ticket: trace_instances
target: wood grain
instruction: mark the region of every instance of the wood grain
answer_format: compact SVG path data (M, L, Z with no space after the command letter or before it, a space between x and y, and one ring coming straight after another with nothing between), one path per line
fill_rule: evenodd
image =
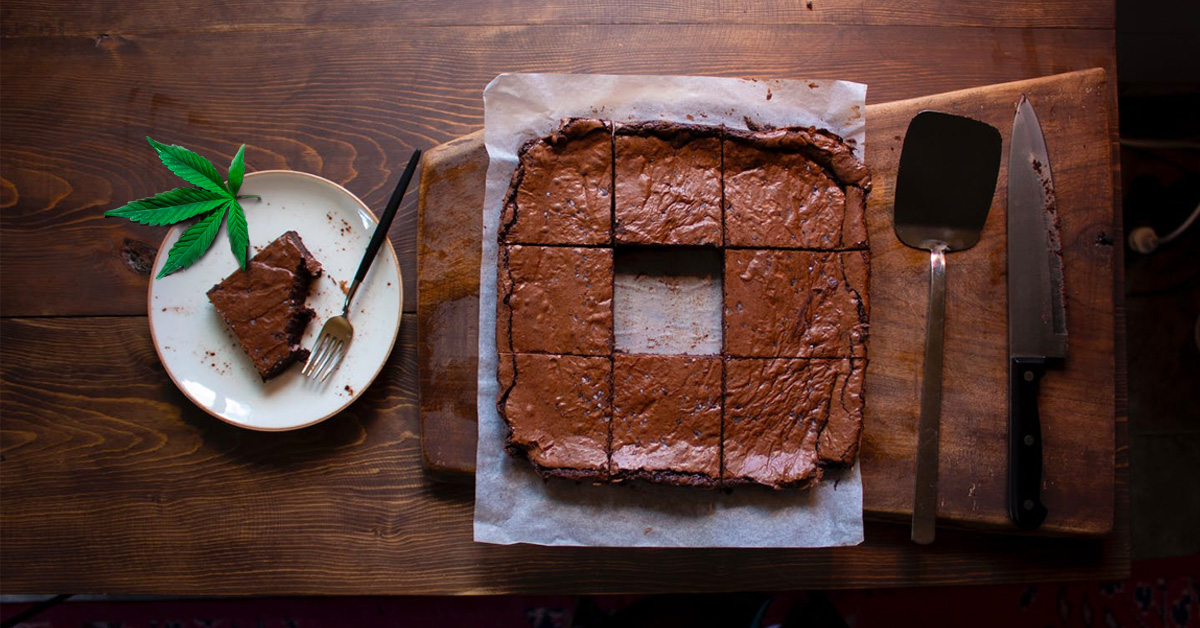
M1038 539L946 531L932 547L910 544L905 527L870 523L862 547L815 550L644 550L494 546L471 542L473 487L434 483L422 470L416 406L415 316L407 315L394 353L376 383L344 413L310 429L285 433L251 433L214 420L187 402L169 381L156 357L144 317L0 319L1 490L5 505L0 511L0 588L7 592L47 592L242 595L588 592L762 590L1112 578L1123 577L1129 560L1124 526L1105 540Z
M901 3L873 3L860 0L769 0L741 4L726 0L662 0L654 2L631 0L517 0L499 3L482 0L461 0L451 4L439 1L314 3L297 0L287 0L265 4L248 0L201 1L184 0L168 3L146 0L69 3L62 0L6 2L0 27L2 35L122 35L168 31L251 31L322 28L390 28L413 25L432 26L454 25L499 26L516 24L557 25L659 24L700 23L787 25L917 25L1052 28L1058 27L1112 29L1116 20L1113 0L1068 0L967 3L944 0L918 0Z
M5 39L2 59L4 139L0 152L0 230L7 240L0 250L0 278L6 288L0 311L3 316L142 314L146 279L127 264L129 242L156 247L166 231L101 217L104 210L177 185L145 144L144 136L189 146L224 166L242 142L247 143L246 161L251 170L282 168L316 173L348 187L372 207L381 208L413 147L430 147L478 129L482 123L482 88L503 71L700 74L722 76L842 78L867 82L872 103L1101 65L1112 71L1113 33L1104 30L937 28L928 27L732 26L671 24L662 26L429 28L362 29L350 37L337 31L273 31L247 36L232 32L90 37L22 37ZM405 278L415 277L416 206L410 201L402 207L392 238ZM415 304L415 281L406 281L405 304ZM82 268L88 269L88 282L78 281Z
M1040 113L1048 143L1062 216L1071 352L1063 370L1050 372L1043 384L1041 410L1046 451L1044 499L1051 512L1041 532L1094 535L1107 533L1112 526L1115 402L1113 271L1114 216L1108 83L1102 69L868 106L866 159L875 179L867 214L872 252L870 361L864 394L867 400L862 451L865 511L871 515L900 517L911 514L915 434L923 350L928 254L903 246L893 234L891 216L896 172L907 122L920 110L932 109L968 115L994 125L1006 139L1011 131L1013 104L1026 92ZM938 513L945 523L1010 529L1005 500L1007 459L1006 169L1002 169L997 193L978 247L948 256L948 297ZM430 193L422 196L421 260L423 286L419 310L422 341L419 365L428 375L421 390L432 402L422 405L426 463L439 472L469 472L474 469L474 377L462 377L455 369L471 364L474 347L463 320L478 315L471 298L478 290L479 210L487 159L478 133L428 153L425 172L437 190L457 189L457 197Z

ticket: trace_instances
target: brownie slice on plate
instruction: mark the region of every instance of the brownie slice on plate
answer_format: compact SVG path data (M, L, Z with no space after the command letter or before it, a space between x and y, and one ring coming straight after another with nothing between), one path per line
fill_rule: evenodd
M243 349L250 358L262 379L266 381L280 374L294 363L308 359L309 351L301 347L300 342L306 326L316 313L304 305L313 279L321 274L321 266L307 249L296 231L288 231L272 242L249 261L245 269L239 269L207 292L208 298L234 333Z

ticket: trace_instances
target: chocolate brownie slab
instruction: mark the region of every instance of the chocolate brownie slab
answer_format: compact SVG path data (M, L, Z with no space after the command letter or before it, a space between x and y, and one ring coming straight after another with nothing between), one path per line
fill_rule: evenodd
M615 125L615 238L617 243L631 244L686 245L721 245L723 238L721 207L721 141L719 128L660 122Z
M508 425L509 433L505 447L510 454L528 458L541 475L600 481L608 476L608 447L611 417L612 362L610 358L539 354L503 354L499 356L498 379L501 391L497 409Z
M613 480L640 479L669 484L715 486L720 475L720 452L722 388L722 366L720 358L670 355L634 355L616 354L613 360L613 416L611 474Z
M611 124L600 120L574 119L565 121L553 134L526 143L520 151L519 159L502 212L500 224L500 241L510 243L598 245L611 243L613 164Z
M866 251L822 252L770 249L726 249L725 254L725 347L727 355L735 357L809 357L832 358L865 357L865 343L867 335L869 261Z
M821 478L823 465L849 463L856 454L861 433L863 401L862 390L863 360L781 359L744 359L726 358L727 388L723 448L724 469L723 482L727 484L756 483L778 488L807 486Z
M509 245L499 247L497 342L500 352L610 355L613 350L613 249L600 248Z
M756 483L774 487L805 487L818 480L826 466L852 463L861 437L868 309L869 255L864 214L871 176L846 142L826 130L795 128L744 131L662 122L610 123L594 120L571 120L549 136L526 143L502 213L498 313L500 411L510 428L507 451L529 459L540 474L601 482L639 479L668 484L711 486ZM722 356L613 354L613 249L614 245L715 246L724 262Z

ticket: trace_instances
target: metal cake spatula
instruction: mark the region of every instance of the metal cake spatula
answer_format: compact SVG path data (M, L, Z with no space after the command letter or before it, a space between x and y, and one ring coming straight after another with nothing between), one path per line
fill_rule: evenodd
M993 126L972 119L933 111L923 111L911 121L905 138L897 177L894 214L894 229L900 241L909 246L930 251L930 287L918 435L915 494L911 537L916 543L927 544L934 540L937 508L938 456L946 288L945 253L969 249L978 241L990 208L998 176L1001 153L1001 136Z

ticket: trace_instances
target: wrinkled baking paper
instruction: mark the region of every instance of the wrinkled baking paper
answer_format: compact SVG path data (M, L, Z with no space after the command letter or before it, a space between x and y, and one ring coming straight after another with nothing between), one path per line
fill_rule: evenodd
M594 485L558 479L542 480L527 461L515 459L503 451L506 428L496 408L498 385L496 371L497 234L502 204L524 141L551 133L564 117L590 117L620 121L657 120L747 128L747 122L771 126L815 126L831 130L850 141L861 160L865 141L865 84L838 81L774 80L764 81L700 77L507 74L495 78L485 90L485 140L489 158L483 225L479 329L478 436L474 538L479 542L579 546L699 547L810 547L856 545L863 541L861 476L858 464L839 473L829 473L813 490L773 490L755 485L728 491L644 484ZM617 275L615 327L646 331L618 335L617 346L638 348L646 353L718 354L720 343L719 310L709 308L720 287L694 278ZM710 313L684 329L672 328L672 308L700 305ZM627 317L638 315L621 307L623 293L644 306L642 325L630 325ZM716 329L695 329L715 323Z

